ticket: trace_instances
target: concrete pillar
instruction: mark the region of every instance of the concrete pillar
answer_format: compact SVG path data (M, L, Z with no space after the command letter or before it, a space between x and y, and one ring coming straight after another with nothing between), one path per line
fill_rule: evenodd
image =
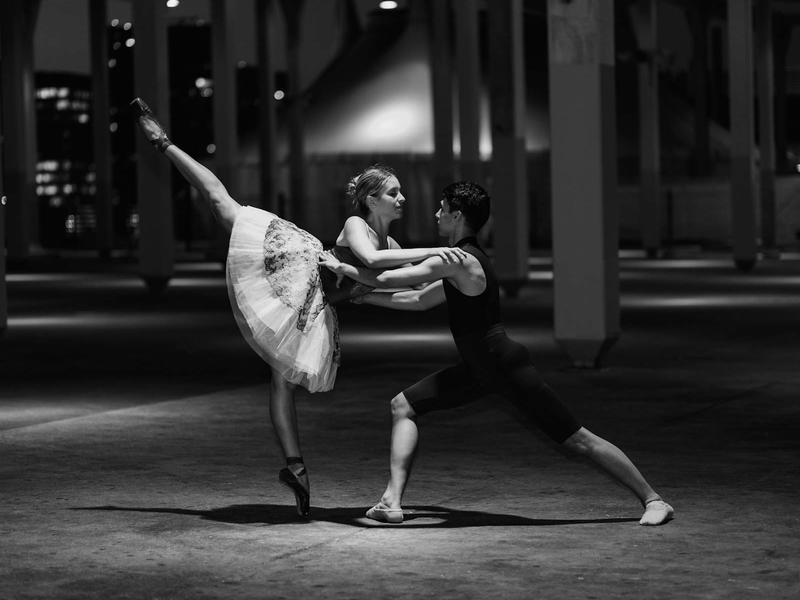
M139 243L139 258L140 274L152 292L157 293L165 289L174 271L174 252L173 213L171 187L171 169L169 161L150 145L142 135L136 135L137 161L137 194L140 236ZM134 74L135 93L146 101L164 127L169 131L168 76L167 42L165 14L166 6L163 0L138 0L132 3L132 14L136 35Z
M788 142L786 133L787 127L787 115L786 102L787 78L786 74L787 56L793 33L794 23L784 15L773 23L773 31L774 89L775 102L774 109L776 160L776 168L783 173L794 172L794 167L787 159Z
M299 227L304 227L306 202L304 137L303 124L303 97L301 84L299 55L300 41L300 20L305 0L281 0L281 5L286 21L287 64L288 76L288 83L285 100L288 104L289 154L289 178L290 188L289 192L288 215L280 215L292 219Z
M759 133L759 169L760 191L759 196L761 212L761 243L766 252L775 252L776 240L775 173L776 169L774 107L774 71L772 41L772 0L758 0L756 15L756 42L757 64L756 72L758 93Z
M492 154L492 185L495 263L499 279L509 294L513 296L522 284L527 281L529 244L529 201L527 179L525 135L525 85L523 25L524 18L522 0L496 0L487 4L489 33L489 83L491 114Z
M733 255L736 266L741 270L749 270L755 265L757 246L756 216L755 205L756 194L755 185L754 114L752 0L727 0L728 20L729 82L731 136L731 202Z
M96 175L95 186L96 240L98 253L101 258L109 258L113 245L112 194L110 121L109 116L110 107L107 38L107 0L89 0L90 42L93 109L92 121L93 131L93 155Z
M686 5L687 16L689 21L692 35L692 58L690 68L690 73L694 106L694 144L692 160L693 166L693 172L697 175L705 175L709 173L711 166L710 143L709 92L708 63L708 5L704 3L692 3Z
M616 122L615 115L614 2L548 0L550 120L552 191L555 336L577 367L596 367L619 335L618 243Z
M0 143L0 334L7 328L8 312L7 296L6 273L6 256L5 233L5 218L7 198L4 194L3 176L2 143Z
M453 123L453 75L450 32L450 0L429 0L427 4L428 12L431 77L434 151L432 168L433 192L431 207L435 208L438 204L442 189L454 180Z
M271 38L270 31L274 16L274 0L256 0L256 28L259 92L259 133L261 206L274 213L278 213L277 198L277 160L275 144L276 116L274 93L274 78L275 74L274 59L271 49Z
M8 313L6 275L6 247L5 232L7 196L5 194L4 171L3 157L5 153L4 134L2 123L0 120L0 335L4 332L7 327ZM6 33L4 28L0 28L0 64L2 64L5 51L5 47L3 43L3 39ZM0 71L0 89L4 89L4 72ZM0 95L0 110L2 108L4 97Z
M456 71L458 78L458 107L460 150L460 178L482 183L479 142L480 132L480 103L481 95L478 14L477 0L460 0L454 8L456 53Z
M232 46L235 33L232 29L234 4L225 0L212 0L210 7L212 34L212 76L214 83L213 108L213 127L215 148L213 170L233 198L239 199L237 162L238 156L236 71L237 67L233 58ZM220 227L215 227L210 256L215 259L224 262L227 256L228 234Z
M658 254L661 247L661 207L660 136L659 76L656 52L658 48L658 17L656 0L639 0L632 7L632 11L639 49L642 57L638 65L639 134L640 200L640 216L642 243L648 257L655 258Z
M23 259L29 255L31 244L38 242L37 198L35 194L36 144L35 95L33 65L33 32L38 1L29 3L22 0L4 0L0 5L0 21L2 44L2 100L3 146L5 166L5 194L9 199L6 207L7 231L6 247L9 259Z

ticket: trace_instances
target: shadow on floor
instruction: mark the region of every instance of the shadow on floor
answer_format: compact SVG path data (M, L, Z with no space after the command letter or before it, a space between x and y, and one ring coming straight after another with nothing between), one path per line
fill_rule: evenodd
M270 504L244 504L206 510L197 510L177 508L105 506L85 507L74 507L69 510L92 511L112 511L160 513L197 516L207 520L237 524L301 524L316 521L323 521L364 528L378 527L429 528L449 528L503 526L555 526L637 522L639 518L571 519L535 519L513 515L449 509L441 506L419 506L404 509L405 522L398 524L388 524L374 521L365 517L366 507L311 508L312 517L307 521L298 517L293 506Z

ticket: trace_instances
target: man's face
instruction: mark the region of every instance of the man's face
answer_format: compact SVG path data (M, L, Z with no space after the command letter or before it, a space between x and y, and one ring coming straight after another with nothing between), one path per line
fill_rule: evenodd
M438 228L438 232L440 236L447 237L454 228L455 224L455 217L460 213L457 211L451 213L446 199L442 199L440 208L435 215L437 220Z

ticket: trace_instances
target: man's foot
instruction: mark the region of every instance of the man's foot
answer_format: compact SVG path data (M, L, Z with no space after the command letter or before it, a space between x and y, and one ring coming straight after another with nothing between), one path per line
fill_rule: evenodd
M379 502L365 513L367 517L374 520L387 523L403 523L403 512L402 508L393 508L386 506L383 502Z
M144 101L137 97L130 104L139 125L147 140L162 152L173 143L169 139L164 129L155 117L149 107Z
M649 501L645 506L645 511L639 523L640 525L655 526L663 524L672 519L674 515L674 509L668 504L660 499Z

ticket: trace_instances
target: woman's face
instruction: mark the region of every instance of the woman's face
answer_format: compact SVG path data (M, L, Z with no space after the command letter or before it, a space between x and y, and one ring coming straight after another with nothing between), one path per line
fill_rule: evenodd
M370 212L373 216L384 219L393 220L400 218L402 216L403 206L406 200L401 191L399 180L394 176L390 176L384 183L380 191L375 195L370 197Z

